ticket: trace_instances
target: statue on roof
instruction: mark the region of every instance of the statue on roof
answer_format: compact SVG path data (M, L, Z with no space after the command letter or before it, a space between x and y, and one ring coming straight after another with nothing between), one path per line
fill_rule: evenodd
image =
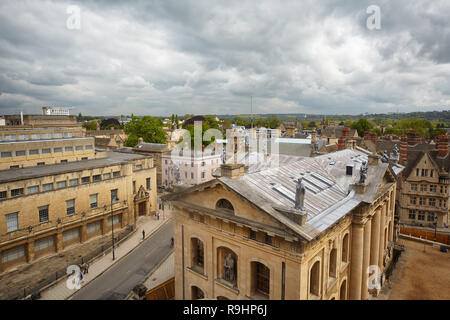
M387 151L388 150L384 150L384 151L381 161L384 163L388 163L389 161L389 157Z
M366 179L367 179L367 169L368 171L367 163L364 161L361 166L360 171L360 179L359 183L364 184Z
M304 202L305 194L306 190L304 184L303 186L302 178L299 178L296 182L295 204L295 209L300 210L304 210Z

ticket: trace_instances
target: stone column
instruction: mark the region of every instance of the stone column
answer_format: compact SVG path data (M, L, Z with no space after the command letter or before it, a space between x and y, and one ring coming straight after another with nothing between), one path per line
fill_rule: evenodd
M61 252L59 251L63 250L62 232L62 231L63 230L56 232L56 252Z
M27 242L26 249L26 259L28 263L31 263L34 259L34 241L33 239L29 239Z
M367 271L369 266L370 258L371 235L371 219L370 216L364 226L364 235L363 258L362 281L361 295L361 299L363 300L367 300L368 298L368 284L367 286L368 273Z
M378 235L379 233L379 251L378 264L380 268L380 270L383 270L383 264L384 248L384 244L385 218L387 210L387 206L385 202L380 213L380 229Z
M371 240L370 261L370 265L378 265L379 247L380 237L379 239L380 229L380 221L381 209L377 209L375 213L372 218L371 236Z
M83 223L80 228L80 239L81 243L84 243L87 239L87 227L86 223Z
M102 228L102 235L103 235L108 232L108 216L106 216L103 218L102 225L103 223Z
M349 295L349 299L354 300L360 300L361 298L362 267L363 259L363 255L364 229L362 224L353 222L352 229L351 269L350 290Z

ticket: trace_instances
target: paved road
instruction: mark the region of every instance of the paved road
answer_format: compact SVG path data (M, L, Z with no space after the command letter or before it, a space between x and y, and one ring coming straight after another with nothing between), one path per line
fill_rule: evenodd
M129 254L113 265L110 269L78 291L72 298L74 300L120 300L125 298L137 284L141 282L170 251L170 239L173 235L173 220L170 220Z

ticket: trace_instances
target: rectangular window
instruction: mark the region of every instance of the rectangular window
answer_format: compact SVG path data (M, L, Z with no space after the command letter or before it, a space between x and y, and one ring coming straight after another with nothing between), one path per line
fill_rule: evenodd
M63 138L62 133L54 133L54 138L62 138L62 136Z
M430 192L436 193L437 190L437 186L435 185L430 185Z
M10 232L18 230L18 212L15 213L7 214L6 213L7 228L7 232Z
M12 157L12 152L1 152L1 158L8 158Z
M83 150L83 146L76 146L76 149L74 150L79 151Z
M19 188L17 189L12 189L11 192L11 197L19 196L24 194L24 188Z
M201 177L203 180L206 176L206 173L204 172L201 173Z
M420 191L423 192L427 192L427 185L421 184L420 187Z
M40 138L40 134L31 134L31 140L39 140Z
M6 263L12 261L22 258L25 256L25 247L24 245L20 245L20 246L15 247L2 252L2 263Z
M419 170L421 169L417 168L416 171L416 176L419 176Z
M70 186L74 186L78 185L78 180L76 177L75 179L71 179L69 180L69 184Z
M114 178L119 177L120 177L120 171L115 171L117 172L113 172L113 176Z
M7 191L1 191L0 194L0 199L4 199L7 198Z
M91 145L86 145L85 148L85 150L92 150L93 148L93 146Z
M429 206L435 207L436 205L436 199L432 198L430 198L429 201Z
M68 163L68 160L66 159L64 159L59 162L61 163Z
M82 161L87 160L89 159L86 157L82 157L81 159Z
M54 148L53 151L55 153L61 153L62 152L62 148L60 147L56 148Z
M18 140L23 141L29 140L29 136L27 135L22 135L22 134L18 136Z
M434 175L434 171L432 168L430 171L430 177L433 177Z
M42 238L35 241L34 247L36 252L39 251L44 250L49 248L54 247L54 238L53 236L49 236L51 237Z
M426 205L426 198L420 198L419 201L419 205L423 206Z
M411 197L410 200L410 204L415 205L416 205L416 197Z
M142 165L136 165L136 171L142 170Z
M415 220L415 210L409 210L409 219Z
M424 221L425 219L425 212L423 211L419 211L418 216L418 220Z
M106 173L104 174L103 175L103 180L107 180L111 178L111 174L110 173Z
M68 216L75 214L75 199L70 199L72 200L67 200L66 203L66 211Z
M49 248L54 247L54 238L53 236L49 236L51 237L42 238L35 241L35 243L34 247L36 252L39 251L44 250Z
M65 152L72 152L73 151L73 147L71 146L67 146L69 147L65 147Z
M101 221L96 221L98 222L94 222L89 224L88 223L86 228L87 230L87 234L91 234L100 230L101 228Z
M252 230L250 230L249 233L249 238L253 240L256 240L256 231Z
M51 149L49 148L43 148L42 150L42 154L50 154L51 153Z
M73 136L72 132L65 132L64 134L64 138L71 138Z
M90 177L88 176L86 177L82 177L81 180L82 184L90 183Z
M411 184L411 191L417 191L417 184Z
M43 206L38 208L39 214L39 223L49 222L49 217L48 204L47 206Z
M90 196L90 207L91 209L99 207L98 206L98 194L93 194L91 195Z
M205 166L205 162L204 160L201 164L201 166Z
M9 167L11 168L9 169L18 169L19 167L19 165L14 165Z
M191 179L194 179L194 175L191 171Z
M63 240L63 242L67 242L72 240L80 238L79 237L79 228L73 228L75 229L68 230L63 232L62 236Z
M4 136L5 140L6 141L15 141L16 139L16 135L6 135Z
M64 188L67 186L67 182L65 181L60 181L56 182L56 187L57 189Z
M21 151L16 151L15 153L16 157L20 156L24 156L26 155L26 151L24 150L19 150Z
M51 133L44 133L42 134L41 135L42 139L51 139Z
M272 245L272 237L267 234L265 234L265 243L271 245Z
M31 186L27 188L27 194L31 194L38 193L39 191L39 186Z
M96 182L101 181L101 175L93 175L92 179L93 177L93 182Z
M151 189L151 178L146 178L146 189L149 190Z
M432 222L434 222L435 218L434 217L434 213L430 213L430 211L427 215L427 221Z
M53 183L49 183L47 184L43 184L43 191L49 191L53 190Z
M38 161L37 166L41 166L45 165L45 162L39 162Z
M118 202L119 198L118 197L118 189L114 189L112 190L111 191L111 201L113 204L117 202Z
M120 215L116 215L113 217L114 225L116 225L120 223ZM111 217L108 217L108 226L111 227Z
M39 150L37 149L32 149L34 150L29 150L29 155L38 155L39 154Z

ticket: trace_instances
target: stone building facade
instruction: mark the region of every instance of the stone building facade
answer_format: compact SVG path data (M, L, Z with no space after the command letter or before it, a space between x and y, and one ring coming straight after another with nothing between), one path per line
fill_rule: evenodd
M75 243L82 243L91 238L107 233L111 228L112 222L118 228L133 225L139 215L146 215L157 210L156 187L156 171L152 158L140 155L109 152L106 158L3 171L0 174L0 272L18 264L31 262L38 257L60 251Z
M374 285L385 280L384 274L392 260L395 234L394 217L395 190L397 177L389 165L380 161L380 157L349 149L311 158L304 158L281 166L245 174L241 164L226 164L221 167L222 177L162 198L175 207L175 275L176 299L275 299L279 300L358 299L367 299L370 293L377 294L379 289ZM369 266L379 270L378 274L369 273ZM367 280L376 278L370 288Z

